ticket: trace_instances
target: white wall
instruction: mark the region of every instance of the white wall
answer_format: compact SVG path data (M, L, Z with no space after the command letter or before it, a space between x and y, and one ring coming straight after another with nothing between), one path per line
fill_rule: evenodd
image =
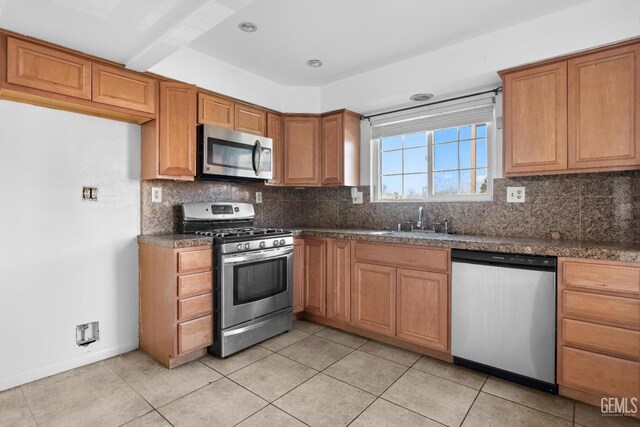
M0 390L134 349L138 347L138 278L136 237L140 228L140 126L6 101L0 101L0 296ZM85 348L76 346L75 325L92 321L100 321L100 341ZM82 185L98 186L99 202L81 201Z

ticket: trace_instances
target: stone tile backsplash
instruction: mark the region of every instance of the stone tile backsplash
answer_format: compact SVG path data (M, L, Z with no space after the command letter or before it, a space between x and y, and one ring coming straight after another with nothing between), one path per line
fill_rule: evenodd
M549 238L552 232L559 232L562 239L578 239L594 241L617 241L640 242L640 171L626 172L561 175L496 179L494 183L494 200L489 202L450 202L418 203L414 202L370 203L369 187L359 187L364 193L364 205L351 204L350 188L314 188L300 189L275 187L254 183L144 181L141 186L142 220L141 228L144 235L176 232L180 203L200 201L220 201L255 202L255 191L263 191L263 204L254 204L256 211L256 225L261 226L384 229L416 219L418 206L424 206L427 223L449 221L450 227L457 233L480 235ZM526 186L526 203L509 205L506 201L507 186ZM161 187L163 191L163 202L158 204L151 203L151 187Z

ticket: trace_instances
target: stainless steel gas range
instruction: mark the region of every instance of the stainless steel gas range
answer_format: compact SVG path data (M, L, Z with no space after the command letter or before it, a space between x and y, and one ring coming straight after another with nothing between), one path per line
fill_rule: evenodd
M182 205L181 232L213 237L214 273L213 277L214 303L214 344L209 347L209 352L220 357L224 357L292 328L293 236L291 232L274 228L257 228L253 226L254 212L253 205L244 203L213 203L191 203Z

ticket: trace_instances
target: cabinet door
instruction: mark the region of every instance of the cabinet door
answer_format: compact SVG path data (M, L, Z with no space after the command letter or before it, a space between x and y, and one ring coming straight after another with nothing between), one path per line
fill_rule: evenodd
M363 329L390 336L394 336L396 332L396 268L392 267L358 263L353 264L352 287L352 324Z
M322 139L322 178L321 183L324 185L338 185L343 183L344 163L344 148L343 125L343 114L339 113L328 116L322 118L322 129L321 133Z
M155 113L156 101L157 84L156 80L145 76L139 73L135 73L125 70L98 64L92 64L92 101L105 104L150 113Z
M567 170L567 67L566 62L554 64L525 70L504 75L504 159L505 175L538 172L547 172Z
M444 274L404 269L398 269L397 274L397 336L417 344L443 351L447 351L449 347L448 340L449 305L448 288L448 275Z
M272 184L282 184L283 148L283 119L281 115L271 113L267 113L267 136L273 140L272 157L272 165L273 177L271 181L268 181Z
M160 87L159 144L159 174L170 176L195 176L196 168L196 85L177 83L161 82Z
M568 62L568 91L569 99L568 122L569 168L574 169L640 166L640 45L634 45L588 55L573 59Z
M234 129L235 122L234 117L235 114L233 101L220 97L205 93L200 92L198 95L198 123L212 125L228 129Z
M86 59L28 42L7 37L7 82L9 83L77 98L91 100L91 62Z
M266 111L246 105L240 104L235 104L235 130L248 133L264 136L266 133Z
M320 145L319 141L320 127L320 119L317 117L298 117L293 116L284 118L284 135L285 139L284 148L284 183L295 185L320 185Z
M305 271L305 258L304 239L295 238L293 245L293 312L296 313L303 311L305 303L304 297Z
M326 278L327 256L327 241L323 239L315 239L305 239L304 246L304 302L304 311L315 315L326 316Z
M327 269L327 317L336 320L349 323L351 319L351 247L350 241L334 240L330 240L328 246Z

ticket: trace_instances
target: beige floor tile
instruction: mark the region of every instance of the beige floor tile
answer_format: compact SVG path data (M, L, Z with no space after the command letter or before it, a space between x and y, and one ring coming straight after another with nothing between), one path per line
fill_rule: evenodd
M575 421L576 425L580 425L588 427L640 427L640 419L626 416L604 416L601 412L600 407L588 405L576 401L575 406Z
M342 358L354 350L352 348L312 335L299 342L280 351L280 354L319 371L324 369Z
M157 411L153 411L124 425L123 427L172 427Z
M167 369L163 367L158 368L130 380L129 384L154 407L158 408L170 402L221 378L221 375L197 361L194 361L173 369Z
M256 345L223 359L221 358L208 355L200 359L201 362L214 369L218 372L224 375L228 375L248 365L266 357L272 353L271 351L261 346Z
M556 416L573 422L574 401L569 399L543 392L517 384L492 377L489 377L482 389L483 392L491 394Z
M272 405L269 405L239 424L237 425L240 427L303 427L306 425L295 418Z
M232 426L243 420L267 405L265 401L229 380L224 378L195 392L181 398L159 409L160 413L170 421L175 427L226 426Z
M123 380L128 380L162 366L157 361L147 354L140 350L136 350L131 352L120 355L107 360L106 362Z
M0 392L0 427L19 427L36 426L36 421L32 414L20 388L16 387L2 392Z
M262 342L258 344L272 351L276 352L297 342L311 335L305 332L295 329L291 330Z
M369 427L373 426L380 427L434 427L441 426L441 424L389 402L381 399L378 399L361 414L354 422L350 424L350 427Z
M421 355L412 351L404 349L384 343L373 340L371 340L358 349L362 351L407 366L411 366L419 359Z
M104 362L100 362L69 371L27 384L21 387L38 424L42 426L76 426L119 425L136 418L149 412L152 408Z
M481 392L472 407L463 424L464 427L506 426L535 427L572 427L572 422L532 409L492 395Z
M408 367L356 350L325 370L324 373L338 379L364 390L377 395L381 394L408 369Z
M310 334L315 334L327 328L326 326L315 323L309 321L301 320L293 320L293 328L306 332Z
M369 341L367 338L330 328L327 328L317 333L317 336L327 339L352 348L356 349L360 347L364 344Z
M383 398L448 426L459 426L473 402L478 392L477 390L414 369L410 369L381 396Z
M375 400L374 396L323 374L319 374L291 392L276 401L273 404L307 424L314 426L329 426L333 427L346 426L355 418L370 404Z
M270 402L271 402L304 382L316 374L316 371L303 365L278 354L273 354L263 359L229 375L229 378L245 387Z
M488 375L455 365L454 364L436 359L423 355L412 367L415 369L435 375L479 390L485 382Z

